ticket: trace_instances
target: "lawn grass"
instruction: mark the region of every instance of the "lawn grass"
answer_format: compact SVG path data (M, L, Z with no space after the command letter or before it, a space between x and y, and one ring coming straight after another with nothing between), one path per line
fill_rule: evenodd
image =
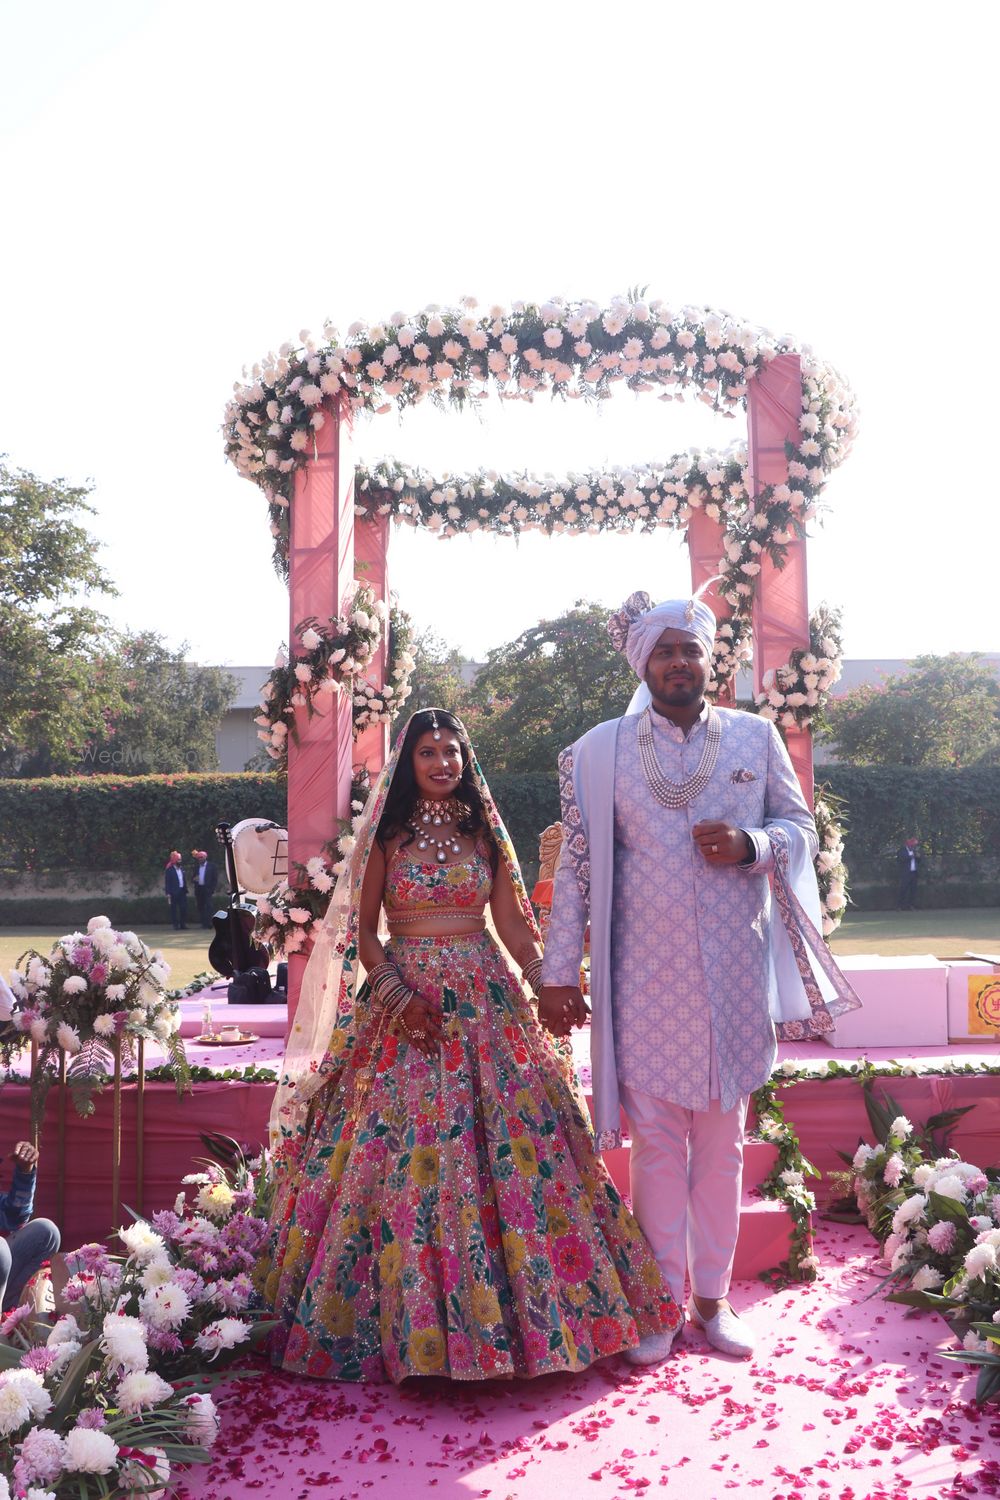
M831 947L834 955L875 954L886 956L930 954L940 958L961 957L968 951L1000 955L1000 909L994 907L871 912L850 911L832 940Z
M960 957L970 950L987 954L1000 953L1000 908L966 908L905 912L850 912L830 945L835 954L879 954L886 956L929 953L939 958ZM179 933L168 926L143 926L138 935L152 948L162 949L171 968L170 988L181 988L201 972L209 969L208 948L213 932L195 927ZM0 928L0 972L7 976L26 947L45 953L61 934L50 928Z
M168 988L185 987L198 973L210 970L208 948L215 931L197 927L178 932L169 926L146 925L137 930L139 937L152 949L161 949L171 969ZM7 977L21 955L29 947L45 955L56 940L65 934L52 928L32 927L0 927L0 973Z

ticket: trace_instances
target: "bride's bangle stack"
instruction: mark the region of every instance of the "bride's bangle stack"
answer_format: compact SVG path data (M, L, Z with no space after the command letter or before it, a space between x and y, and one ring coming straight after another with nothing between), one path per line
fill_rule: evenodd
M367 976L374 1004L382 1010L387 1021L392 1023L400 1017L414 997L412 992L402 979L394 963L386 961L373 967Z
M536 956L522 967L522 977L534 996L537 996L541 980L543 961L541 956Z

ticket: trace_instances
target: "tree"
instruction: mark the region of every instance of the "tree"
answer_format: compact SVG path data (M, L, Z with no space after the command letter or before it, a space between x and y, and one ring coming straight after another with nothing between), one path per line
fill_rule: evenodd
M1000 763L1000 684L993 669L973 654L952 653L944 656L925 655L914 658L909 674L889 677L882 686L864 685L827 704L827 738L833 742L839 758L851 764L957 767Z
M36 775L71 769L90 734L100 730L109 689L100 662L110 637L108 621L80 598L89 594L114 595L115 588L96 560L100 544L78 520L80 513L95 513L87 502L88 488L70 486L62 479L43 481L30 472L10 468L0 460L0 775Z
M412 713L421 708L432 706L442 707L461 715L470 691L470 684L464 675L467 664L457 649L450 647L430 629L425 629L416 635L410 649L416 663L410 678L411 693L401 708L393 729L398 729Z
M155 632L118 636L114 654L103 663L110 694L103 731L88 742L77 769L84 773L148 774L217 770L216 730L239 689L237 679L220 668L195 665L184 661L185 645L173 652Z
M553 621L542 621L512 642L490 652L468 698L467 721L479 754L489 771L538 771L554 769L559 750L600 721L623 714L637 683L624 658L613 650L606 630L610 612L597 604L580 601L566 614Z

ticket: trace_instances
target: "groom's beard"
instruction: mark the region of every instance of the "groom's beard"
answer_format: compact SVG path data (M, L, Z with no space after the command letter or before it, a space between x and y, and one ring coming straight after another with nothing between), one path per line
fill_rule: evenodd
M684 679L665 684L653 695L654 701L658 701L669 707L689 707L698 701L703 695L704 688L701 684L689 679Z

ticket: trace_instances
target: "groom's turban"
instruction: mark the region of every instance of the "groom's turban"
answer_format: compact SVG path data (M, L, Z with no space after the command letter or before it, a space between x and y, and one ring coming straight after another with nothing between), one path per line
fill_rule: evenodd
M708 605L698 598L690 598L666 601L654 607L650 597L645 591L632 594L619 611L611 616L607 627L614 649L624 653L630 665L640 680L644 679L648 660L662 632L669 627L692 635L701 642L708 656L712 656L716 630L716 617Z

